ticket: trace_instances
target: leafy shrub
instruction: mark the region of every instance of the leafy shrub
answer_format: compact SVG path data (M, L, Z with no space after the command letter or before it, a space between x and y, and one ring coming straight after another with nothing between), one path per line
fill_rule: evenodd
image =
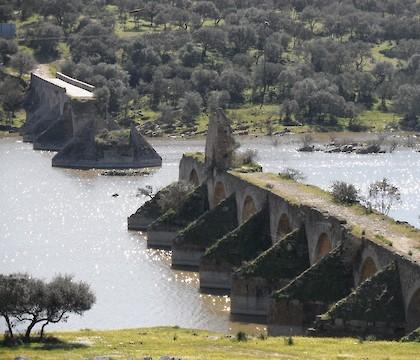
M291 346L294 345L294 340L292 336L287 336L289 337L285 337L284 340L285 345Z
M246 342L248 339L248 337L246 333L242 331L241 331L236 334L236 340L239 342Z
M254 164L257 156L257 151L252 149L248 149L242 152L238 151L235 151L233 155L233 167L236 168L246 165Z
M392 184L385 178L381 180L374 183L369 186L368 207L372 207L383 214L388 215L394 204L401 203L401 194L399 190L396 186Z
M359 193L355 186L351 184L347 184L346 182L339 181L335 181L332 186L332 190L331 193L335 201L344 204L353 204L358 202L359 200Z
M158 199L158 204L162 212L165 213L170 210L178 210L188 194L194 190L194 185L184 182L177 182L168 188L166 193Z
M263 332L259 334L258 337L260 340L267 340L268 337L266 333Z
M281 173L280 171L279 176L283 179L289 180L302 181L306 178L304 174L299 170L292 168L285 168Z

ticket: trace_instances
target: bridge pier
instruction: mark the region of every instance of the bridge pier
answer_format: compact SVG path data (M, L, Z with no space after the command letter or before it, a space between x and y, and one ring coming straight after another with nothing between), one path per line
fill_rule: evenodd
M173 241L172 254L172 266L176 268L179 267L190 267L198 270L201 259L207 248L214 244L218 240L238 226L237 219L237 212L235 196L233 195L223 201L218 205L201 216L178 234Z
M199 269L200 277L200 288L204 291L218 289L229 293L231 286L231 277L234 269L240 267L243 262L249 261L255 258L263 251L269 248L272 243L269 228L269 218L268 206L264 206L264 208L251 216L248 220L216 242L214 245L208 248L201 260Z

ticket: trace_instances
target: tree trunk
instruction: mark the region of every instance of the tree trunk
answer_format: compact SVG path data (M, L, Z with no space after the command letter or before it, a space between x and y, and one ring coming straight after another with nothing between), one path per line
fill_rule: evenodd
M386 99L385 97L381 97L381 108L383 111L387 111Z
M5 319L8 329L11 340L12 339L14 338L13 329L13 327L11 323L10 319L8 315L3 315L3 316Z
M31 332L36 324L37 322L35 318L29 325L25 333L25 334L24 338L25 342L30 342L30 336Z
M42 340L44 335L44 331L45 327L49 324L49 321L48 321L42 325L40 333L40 339Z

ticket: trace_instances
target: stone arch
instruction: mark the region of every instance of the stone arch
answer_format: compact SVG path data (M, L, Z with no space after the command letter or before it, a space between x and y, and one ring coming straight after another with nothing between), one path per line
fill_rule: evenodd
M214 194L213 198L214 202L214 206L216 206L226 198L226 192L224 184L220 181L218 181L215 186L214 190Z
M332 250L332 244L330 239L328 235L324 232L319 236L316 249L315 257L315 261L317 261L321 259L326 255Z
M285 213L284 213L280 216L279 220L276 235L276 240L279 240L292 231L292 227L291 227L288 215Z
M199 178L197 173L196 169L193 168L190 173L189 179L189 183L195 186L199 186L200 184Z
M242 222L246 222L251 216L257 212L257 209L255 203L253 199L249 194L245 199L242 209Z
M361 283L367 279L373 277L371 276L375 275L378 270L378 269L375 262L374 261L371 257L367 257L364 261L360 272L360 279L359 283Z
M420 288L417 288L417 289L411 297L407 310L407 316L406 314L407 324L407 331L410 332L416 329L420 326Z

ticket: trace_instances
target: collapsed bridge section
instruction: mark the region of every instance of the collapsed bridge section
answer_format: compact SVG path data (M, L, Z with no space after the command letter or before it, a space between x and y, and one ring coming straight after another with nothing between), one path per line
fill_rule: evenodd
M141 134L133 123L129 129L123 129L111 121L106 121L101 115L94 92L96 87L72 78L58 72L55 78L35 73L31 73L31 85L26 98L26 121L21 130L24 141L33 142L34 150L47 150L60 152L52 159L53 166L71 168L85 169L96 168L137 168L161 166L162 159Z
M71 139L74 134L80 132L86 125L86 121L93 116L97 127L103 127L102 119L96 115L97 113L95 106L94 86L76 80L57 72L57 78L50 77L32 72L31 77L31 85L26 97L26 121L21 130L25 141L33 142L35 150L47 150L58 151ZM87 112L89 117L82 116Z

